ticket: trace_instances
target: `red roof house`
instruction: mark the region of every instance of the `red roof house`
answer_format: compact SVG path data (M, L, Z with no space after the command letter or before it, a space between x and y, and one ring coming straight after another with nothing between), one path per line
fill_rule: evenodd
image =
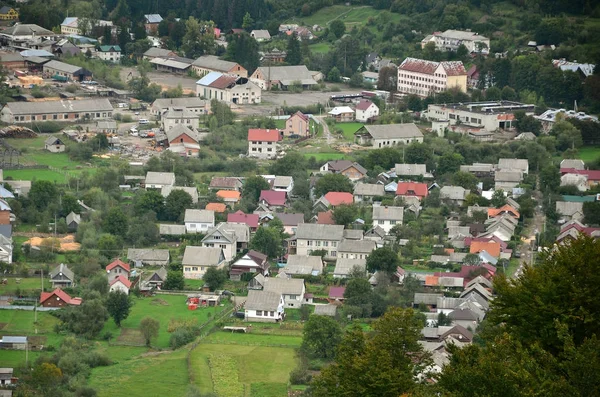
M567 173L571 174L586 175L588 180L588 185L591 186L600 183L600 170L578 170L574 168L561 168L560 171L561 175L567 174Z
M71 298L67 293L57 287L54 291L50 292L42 292L40 298L40 304L44 307L56 307L75 306L79 306L82 302L81 298Z
M491 218L495 218L504 214L507 214L516 219L520 218L520 213L514 208L511 206L507 204L505 204L505 205L499 208L492 208L488 209L488 217Z
M126 263L120 260L121 259L117 259L110 263L106 268L107 274L108 272L108 277L109 281L119 277L119 276L124 275L126 278L129 277L130 270L130 266Z
M345 289L347 288L343 287L330 287L328 296L328 300L331 301L343 301L344 297Z
M328 211L322 212L318 212L317 217L317 224L322 224L335 225L335 221L333 219L333 211L329 210Z
M240 210L239 210L234 213L229 213L227 217L227 222L236 223L241 223L246 224L249 228L254 229L258 229L259 218L259 214L247 214Z
M331 206L345 205L349 205L353 204L354 200L352 193L344 192L329 192L323 196L329 202Z
M485 250L489 254L496 258L500 257L501 248L500 243L493 241L483 242L477 241L473 241L470 246L470 253L474 254L479 253Z
M400 182L397 187L396 194L398 196L408 197L412 196L417 198L422 199L428 196L428 187L426 183L406 182Z
M128 278L123 275L119 275L118 277L113 280L109 283L110 289L109 287L110 292L117 291L121 291L128 294L132 284L129 280Z
M287 193L284 191L262 190L259 199L259 203L263 203L270 207L284 207L287 202Z
M282 135L280 131L275 129L248 129L248 141L267 142L277 142L282 140Z

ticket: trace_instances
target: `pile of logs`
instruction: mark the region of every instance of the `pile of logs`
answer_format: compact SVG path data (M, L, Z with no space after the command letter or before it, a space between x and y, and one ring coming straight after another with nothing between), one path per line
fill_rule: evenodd
M18 126L14 125L12 126L8 126L4 128L0 129L0 138L36 138L37 134L32 130L26 127Z

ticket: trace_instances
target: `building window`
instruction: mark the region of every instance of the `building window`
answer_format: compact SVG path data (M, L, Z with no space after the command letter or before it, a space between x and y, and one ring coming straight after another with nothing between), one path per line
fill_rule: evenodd
M274 311L270 311L270 313L269 313L271 317L274 317Z
M311 240L307 240L307 246L312 246L313 245L313 241Z
M256 313L257 316L262 316L262 311L261 310L257 310Z
M395 225L396 224L396 220L391 220L390 223L391 225Z
M378 220L378 224L380 225L384 225L385 221L384 223L384 220Z
M331 256L333 257L337 257L337 251L331 251Z

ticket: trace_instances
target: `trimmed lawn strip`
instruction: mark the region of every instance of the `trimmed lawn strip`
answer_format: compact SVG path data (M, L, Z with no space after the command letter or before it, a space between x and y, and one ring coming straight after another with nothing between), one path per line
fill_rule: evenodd
M247 333L235 333L223 331L221 332L216 332L209 335L205 340L210 343L243 345L258 346L282 346L295 348L300 346L302 342L302 337L296 336L272 335L266 335Z
M236 397L244 395L245 385L239 381L238 377L234 375L239 372L236 360L231 356L220 354L211 354L208 358L213 386L214 392L221 397Z
M338 129L340 129L343 131L343 135L345 139L349 141L354 142L354 133L364 126L364 124L360 123L352 122L348 122L350 123L342 123L336 124L333 128L334 131Z

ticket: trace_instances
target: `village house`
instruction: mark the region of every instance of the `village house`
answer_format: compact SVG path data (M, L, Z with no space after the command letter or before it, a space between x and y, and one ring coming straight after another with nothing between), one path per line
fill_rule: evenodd
M289 176L275 176L269 181L272 186L272 190L279 191L284 191L289 195L292 191L294 186L293 177Z
M337 278L348 278L353 271L359 271L366 275L366 258L361 259L351 258L341 258L341 257L337 259L335 267L333 274L334 279Z
M12 26L0 31L0 39L6 46L21 50L24 48L41 47L50 49L55 33L36 24L27 24L17 23Z
M331 111L328 112L329 117L333 118L337 122L350 122L354 120L355 113L353 109L347 106L342 106L338 107L334 107Z
M57 288L50 292L41 292L39 304L43 307L48 307L57 308L69 306L79 306L82 302L81 298L73 298L61 289Z
M99 134L116 134L117 132L117 125L116 121L112 120L102 120L100 121L96 121L96 133Z
M404 214L404 207L384 206L374 206L372 218L374 226L378 226L384 230L386 234L389 234L391 230L394 226L403 224Z
M248 129L248 145L249 143L248 154L249 157L256 157L262 159L273 159L277 157L278 149L278 144L282 139L282 134L280 130L260 129Z
M282 295L285 303L285 308L301 308L304 297L306 291L304 281L303 279L271 277L266 277L264 280L264 284L263 291L278 293Z
M161 116L162 129L167 132L172 128L179 125L194 129L198 127L199 123L199 114L185 108L171 107L166 110Z
M54 60L51 60L43 65L43 72L47 77L58 76L65 77L72 81L77 81L79 82L93 78L92 77L92 72L79 66L69 64Z
M583 202L574 202L560 201L556 201L556 211L564 220L568 221L572 220L583 221L584 217L583 208Z
M162 236L181 236L185 234L186 234L186 232L185 225L159 224L159 234Z
M363 178L367 175L367 170L358 163L347 160L333 160L327 162L320 168L320 172L339 173L347 177L354 182Z
M396 164L394 169L397 177L415 177L419 176L425 178L433 178L432 174L426 171L426 164Z
M239 223L247 225L250 229L251 232L255 232L259 225L259 214L253 213L255 214L247 214L240 210L236 211L237 212L227 214L227 223Z
M474 163L471 165L460 165L460 172L466 172L471 173L479 178L488 177L493 177L496 169L494 164L484 163Z
M10 71L14 71L18 70L21 71L26 70L26 63L24 57L18 53L2 53L0 56L0 63L5 70Z
M368 100L362 99L357 105L355 110L356 114L356 121L363 122L365 123L373 120L379 116L379 108L372 102Z
M529 165L527 159L508 158L502 158L498 160L498 164L497 169L500 171L519 171L524 174L528 174L529 170Z
M452 125L460 124L460 125L479 129L483 132L493 132L499 130L510 130L514 128L515 116L515 112L522 111L529 115L534 115L535 104L525 104L518 102L501 100L503 101L489 101L460 103L440 104L429 104L426 114L429 120L447 120Z
M121 275L109 282L109 292L113 292L118 291L128 294L131 288L132 283L125 276Z
M577 175L579 180L577 181L576 185L580 185L584 176L586 179L587 189L591 189L600 183L600 170L581 170L566 168L561 168L560 171L562 176L569 174ZM562 177L561 180L562 183Z
M210 72L196 82L196 94L201 97L207 100L215 99L232 104L250 104L261 103L262 92L261 88L246 78L218 72Z
M13 368L0 368L0 390L3 390L7 392L6 394L2 395L2 397L12 397L12 391L8 390L4 390L3 388L8 386L13 385L19 380L13 376L14 371Z
M229 190L220 190L216 192L216 196L224 201L225 204L232 208L239 202L241 198L241 194L239 191Z
M161 15L159 14L145 14L143 19L146 32L149 35L156 35L160 23L163 19Z
M560 164L560 169L568 169L581 170L585 170L585 164L583 160L577 159L563 159Z
M572 186L576 187L578 191L583 192L587 191L589 189L587 175L582 175L574 173L567 173L560 176L560 187L567 186Z
M218 269L221 269L225 267L226 261L222 248L216 247L208 247L186 246L182 262L184 279L202 279L207 269L211 267Z
M329 288L328 297L327 299L330 304L334 304L338 305L344 302L344 298L346 287L336 287L332 286Z
M151 114L159 119L165 112L171 108L180 109L185 109L189 112L195 113L199 115L205 115L210 114L210 101L194 96L195 97L169 98L159 98L154 101L151 106L150 109Z
M213 190L226 190L239 191L243 185L241 179L237 177L213 177L208 187Z
M553 59L552 62L553 66L563 71L570 71L579 74L582 80L588 77L594 73L596 66L595 64L586 63L570 62L563 58L559 59Z
M250 36L254 38L258 43L271 40L271 36L268 30L253 30L250 32Z
M222 249L227 262L230 262L236 255L238 253L247 248L250 238L250 231L247 225L238 223L223 222L208 231L202 241L202 247L217 247Z
M355 140L357 144L371 146L375 148L390 147L402 144L409 144L413 142L423 143L423 134L414 123L408 123L404 124L369 125L362 126L355 134Z
M45 140L45 149L53 153L60 153L65 151L66 147L62 140L53 136L51 136Z
M351 193L345 192L328 192L319 199L313 204L313 212L326 211L330 207L335 207L341 205L352 205L354 202L354 197Z
M151 266L168 266L170 259L170 254L168 249L162 249L140 248L142 249L129 248L127 254L127 260L134 265L137 269L146 265Z
M308 116L299 111L293 114L286 120L285 127L283 131L284 136L290 136L292 135L301 137L305 137L311 135L309 128L310 120Z
M107 277L109 282L119 277L119 276L123 276L127 279L130 273L130 265L124 262L119 259L117 259L112 262L106 267Z
M376 242L372 240L357 240L343 239L340 243L338 247L338 257L348 259L367 259L371 252L376 249Z
M258 203L263 205L267 207L270 211L282 210L286 207L287 203L287 193L284 191L262 190L259 197Z
M494 190L502 190L506 192L512 191L512 189L517 187L523 179L523 173L518 170L511 170L509 171L496 171L494 175L494 179L495 183L494 186Z
M282 293L257 290L250 290L248 296L244 305L245 321L262 322L278 322L284 319L285 315L284 308L285 304Z
M207 210L187 209L185 211L184 221L186 229L186 233L206 233L207 231L215 226L215 212Z
M174 186L175 182L175 174L167 172L158 172L148 171L146 175L144 184L146 189L161 189L166 186Z
M482 36L475 32L455 30L450 29L443 32L436 32L432 35L430 35L421 41L421 48L424 48L428 43L433 42L437 50L448 52L456 52L460 45L464 45L470 53L479 53L488 54L490 46L490 39L486 37Z
M230 280L236 281L240 281L243 274L248 273L258 273L264 276L269 276L269 265L268 258L266 255L254 250L249 250L243 257L232 263L229 273Z
M290 254L305 255L309 255L316 250L326 250L325 260L332 260L338 258L338 245L341 241L343 237L344 226L340 225L324 225L316 224L302 223L298 225L295 238L296 243L295 252L290 252Z
M161 289L163 284L166 280L168 271L166 267L161 267L157 270L152 272L141 282L140 287L140 291L148 291L154 289Z
M287 263L284 270L287 275L319 276L323 271L323 262L321 256L301 255L289 255L287 259Z
M262 66L256 69L249 79L263 90L271 90L272 87L276 87L281 90L287 90L292 86L296 84L305 89L309 89L317 84L322 77L322 73L309 71L305 65L299 65L295 66Z
M177 53L171 50L160 48L154 47L150 47L143 55L143 59L146 60L150 61L155 58L165 58L176 57Z
M427 197L429 192L428 187L426 183L408 182L399 182L396 192L396 196L403 197L405 200L411 198L417 198L419 201Z
M168 197L170 193L174 191L179 190L183 191L189 194L192 199L192 204L197 204L199 199L198 192L197 188L194 186L190 187L178 186L164 186L161 190L161 194L165 199Z
M443 200L447 200L452 202L460 206L462 206L465 201L467 196L470 192L470 191L460 186L445 186L440 189L440 198Z
M121 60L121 49L119 45L101 45L92 53L93 57L105 61L119 64Z
M19 18L19 13L13 8L8 6L4 6L0 8L0 20L15 20Z
M2 122L10 124L29 123L35 121L67 121L71 122L80 121L112 118L113 114L113 108L107 98L100 99L63 100L57 101L35 102L8 102L2 109L0 113Z
M93 20L94 26L92 26L91 20L83 21L86 22L80 25L80 19L77 17L66 17L63 21L60 26L60 34L67 36L76 35L76 36L88 34L92 34L93 27L102 28L108 27L111 31L112 34L117 34L117 28L113 25L112 21L102 20Z
M296 234L297 227L300 223L304 223L304 214L300 213L292 213L272 212L270 211L266 212L258 211L254 211L260 216L259 221L261 225L268 225L270 221L276 218L282 222L284 228L284 232L292 236Z
M203 77L212 72L219 72L219 74L231 75L244 78L248 78L248 72L244 67L237 63L219 59L217 56L211 55L204 55L193 61L192 66L193 71L199 76Z
M467 88L467 73L461 61L455 61L437 62L413 58L408 57L404 60L398 68L398 75L397 92L407 94L415 94L422 97L426 97L433 93L443 92L451 88L455 88L462 92L466 92Z
M262 65L272 65L277 64L284 63L288 52L275 48L270 51L261 53L259 52L261 56L260 61Z
M61 263L61 264L53 269L49 274L50 283L52 284L52 288L67 288L75 286L75 279L73 271L67 267L67 265Z
M176 124L167 130L165 134L162 134L162 145L166 146L167 150L178 154L184 157L197 157L200 150L200 141L202 138L201 134L191 125ZM156 141L159 142L158 134L157 136ZM166 118L163 118L163 122L165 122ZM179 120L175 119L176 123Z
M479 84L480 74L479 70L476 65L473 65L468 69L467 74L467 86L468 88L473 89L478 88Z
M373 202L375 198L381 197L385 196L384 185L380 184L370 184L358 182L355 186L353 195L355 203L366 202Z

